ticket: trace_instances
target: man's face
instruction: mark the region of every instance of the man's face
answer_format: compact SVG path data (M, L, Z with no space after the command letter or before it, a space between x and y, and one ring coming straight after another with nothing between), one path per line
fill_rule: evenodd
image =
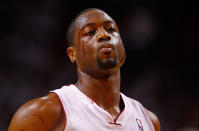
M118 69L123 65L126 56L122 41L120 37L119 31L117 26L110 16L109 16L105 13L99 10L91 10L87 12L78 17L75 24L76 24L77 29L76 27L74 38L75 45L76 59L77 65L80 70L86 73L90 74L94 74L98 75L99 73L102 74L113 72Z

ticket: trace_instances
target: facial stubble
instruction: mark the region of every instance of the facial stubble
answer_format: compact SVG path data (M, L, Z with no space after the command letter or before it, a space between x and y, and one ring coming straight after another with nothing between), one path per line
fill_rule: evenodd
M118 63L116 56L116 55L115 51L114 54L115 54L113 58L108 57L104 59L103 60L99 58L99 55L97 58L98 67L101 69L110 69L116 67Z

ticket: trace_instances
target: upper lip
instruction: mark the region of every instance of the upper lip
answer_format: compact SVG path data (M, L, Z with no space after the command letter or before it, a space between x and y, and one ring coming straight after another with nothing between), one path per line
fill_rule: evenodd
M103 44L100 48L100 50L104 48L109 48L114 49L114 46L112 44L107 43Z

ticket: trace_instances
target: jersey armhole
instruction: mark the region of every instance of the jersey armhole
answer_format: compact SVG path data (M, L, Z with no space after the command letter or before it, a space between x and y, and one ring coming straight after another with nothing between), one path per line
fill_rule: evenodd
M65 115L65 119L63 131L65 130L67 122L67 118L66 111L63 104L62 100L58 94L58 93L54 91L51 91L47 94L51 94L52 93L56 95L59 100L59 102L60 102L63 109Z

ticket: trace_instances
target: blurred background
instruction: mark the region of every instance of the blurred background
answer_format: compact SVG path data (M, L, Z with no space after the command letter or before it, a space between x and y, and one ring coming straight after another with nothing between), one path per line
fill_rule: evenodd
M119 27L121 36L123 40L127 54L127 58L125 63L121 70L122 76L121 91L128 96L141 102L147 108L157 115L161 123L162 131L199 131L199 97L198 93L199 89L198 64L199 48L199 9L197 4L187 0L175 1L164 1L158 2L154 0L135 0L127 2L122 0L116 1L94 1L50 0L10 0L10 1L0 1L1 22L0 27L0 119L0 131L6 131L13 115L20 106L26 102L34 98L46 95L50 91L70 83L75 83L77 79L75 64L70 63L69 59L66 54L67 45L65 35L68 25L77 14L84 9L89 8L99 8L105 11L115 20Z

